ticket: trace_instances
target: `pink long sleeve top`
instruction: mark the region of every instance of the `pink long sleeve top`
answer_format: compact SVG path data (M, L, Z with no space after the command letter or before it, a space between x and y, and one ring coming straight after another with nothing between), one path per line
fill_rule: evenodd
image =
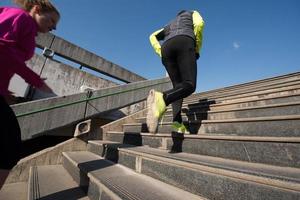
M8 90L9 82L13 75L16 74L20 75L26 82L38 88L42 86L43 82L39 75L34 72L26 66L25 61L29 60L33 56L35 48L35 38L37 34L38 30L37 24L33 18L25 11L21 9L17 8L7 7L0 7L0 95L4 96L10 94Z

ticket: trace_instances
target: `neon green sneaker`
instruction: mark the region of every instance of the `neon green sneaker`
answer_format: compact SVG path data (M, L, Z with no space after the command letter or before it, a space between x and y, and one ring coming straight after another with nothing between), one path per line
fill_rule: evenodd
M172 127L173 131L179 133L183 133L183 134L187 132L188 132L187 129L183 123L180 123L176 121L172 123Z
M147 104L148 110L147 117L146 121L148 129L150 133L155 133L157 129L159 119L161 118L166 110L166 105L163 98L163 94L154 90L150 90L147 100Z

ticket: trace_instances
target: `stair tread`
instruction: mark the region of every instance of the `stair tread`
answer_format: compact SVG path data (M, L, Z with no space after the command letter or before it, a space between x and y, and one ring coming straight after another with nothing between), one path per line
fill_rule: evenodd
M107 131L107 133L112 134L134 134L143 136L158 137L179 137L183 139L185 138L190 139L206 139L225 140L244 141L248 141L269 142L282 142L299 143L300 141L300 137L292 137L272 136L245 136L237 135L215 134L214 133L208 134L183 134L177 133L179 134L173 133L155 133L157 134L149 133L137 133L135 132L131 133L120 131Z
M26 182L17 182L19 183L14 183L6 184L1 188L0 193L0 199L7 200L27 200L27 191L28 183Z
M114 192L123 199L141 199L145 200L150 199L197 199L199 200L204 198L192 194L162 182L138 173L121 165L110 162L95 154L88 152L82 151L84 152L64 152L63 154L77 164L81 170L88 174L89 178L104 185ZM133 198L128 198L128 196L135 197Z
M31 186L34 193L34 195L39 195L32 198L34 199L38 198L45 199L72 199L89 200L89 199L80 187L76 183L64 168L62 165L48 165L44 166L38 166L31 169L36 171L31 173L36 173L35 177L39 177L33 181Z
M189 111L182 114L191 115L197 114L214 113L233 112L236 111L254 110L258 109L273 108L289 106L295 106L300 105L300 101L296 101L298 102L281 103L277 104L265 105L255 106L251 106L238 108L234 108L222 109L216 110L198 111ZM140 117L136 118L137 120L141 119L145 119L147 117L143 116L145 117ZM167 116L174 116L171 114L165 114L164 117Z
M185 122L192 123L207 123L230 122L242 122L261 121L270 121L289 120L298 120L300 119L300 115L282 115L280 116L273 116L261 117L243 118L230 119L214 120L193 120L187 121ZM146 123L137 122L134 122L130 123L124 123L123 126L132 125L139 125L144 124ZM173 123L171 122L160 122L159 124L165 125L169 125Z
M266 97L257 99L241 100L237 100L225 102L220 102L217 104L213 104L209 106L212 107L216 107L228 105L233 104L237 104L250 102L261 101L272 99L284 98L288 97L299 96L300 94L300 93L294 93L296 94L291 94L281 95L274 97Z
M254 163L233 160L215 157L199 155L192 154L186 153L180 152L182 153L171 153L165 150L157 149L152 148L143 146L139 146L137 147L132 147L128 148L124 147L119 148L120 151L129 152L137 154L160 157L161 161L165 160L167 163L166 159L171 159L176 162L177 161L181 161L185 162L185 166L187 167L192 164L202 165L236 172L248 174L256 176L286 181L288 185L291 182L297 183L300 192L300 169L287 167L279 167L270 165Z

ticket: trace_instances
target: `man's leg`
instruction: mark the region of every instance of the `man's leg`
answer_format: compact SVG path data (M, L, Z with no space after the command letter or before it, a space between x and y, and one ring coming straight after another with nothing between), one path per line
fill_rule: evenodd
M173 85L173 89L169 90L164 93L164 98L167 105L172 103L173 111L173 121L182 122L181 115L181 111L183 99L191 94L195 91L196 85L197 68L195 52L194 43L192 39L185 36L181 36L175 38L167 44L172 46L173 50L171 54L166 54L165 59L163 56L163 63L167 70L172 81Z

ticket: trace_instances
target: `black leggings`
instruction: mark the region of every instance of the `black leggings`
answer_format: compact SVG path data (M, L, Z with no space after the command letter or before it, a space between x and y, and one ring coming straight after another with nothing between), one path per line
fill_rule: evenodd
M21 133L19 125L16 117L13 111L10 107L6 102L4 98L0 94L0 150L0 169L10 169L14 167L20 159L22 142L21 141Z
M164 92L164 99L167 105L172 103L173 113L173 121L182 122L181 113L182 103L184 98L190 95L195 91L196 87L197 68L195 46L195 41L191 38L187 36L179 35L165 42L162 46L162 62L166 69L168 73L173 85L173 89Z

